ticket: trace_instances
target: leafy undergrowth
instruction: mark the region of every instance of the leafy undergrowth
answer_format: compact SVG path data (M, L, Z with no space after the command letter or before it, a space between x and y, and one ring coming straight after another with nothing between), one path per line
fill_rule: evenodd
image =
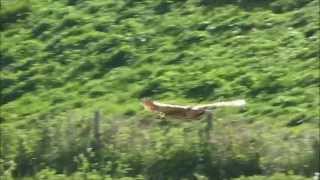
M50 174L54 176L85 176L92 173L92 178L117 178L126 177L154 179L208 178L219 179L260 174L269 175L279 172L311 176L319 167L318 155L319 91L319 2L315 0L270 0L262 1L244 0L240 1L212 0L161 0L117 1L83 0L4 1L0 16L2 24L1 43L1 134L5 141L1 141L1 171L6 177L39 176ZM245 109L216 109L215 125L211 133L212 139L202 138L203 123L195 122L166 124L143 112L139 98L148 97L174 103L202 103L243 98L249 102ZM106 120L101 125L103 136L101 149L92 149L95 139L92 130L92 113L97 110L102 111Z

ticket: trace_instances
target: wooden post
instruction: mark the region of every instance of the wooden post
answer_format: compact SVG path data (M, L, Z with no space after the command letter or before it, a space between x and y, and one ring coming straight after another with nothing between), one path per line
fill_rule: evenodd
M98 151L101 147L102 143L101 145L101 138L100 127L101 115L100 111L96 111L94 115L93 124L94 125L93 130L94 139L95 139L94 145L94 149Z
M208 110L206 112L207 117L206 118L206 125L204 130L205 134L205 137L207 142L206 142L208 145L211 138L210 133L212 129L213 125L213 112Z
M201 127L199 130L199 134L202 148L203 152L202 151L203 155L199 158L201 158L201 163L199 164L201 168L205 168L203 170L207 172L211 171L213 167L213 163L212 148L213 148L210 142L211 140L211 136L210 134L213 127L213 112L210 110L206 110L204 115L201 120Z
M200 129L199 133L201 140L205 147L207 151L210 149L209 143L210 145L211 136L210 134L213 127L213 112L210 110L206 110L204 120L203 118L203 123L205 123L202 129Z

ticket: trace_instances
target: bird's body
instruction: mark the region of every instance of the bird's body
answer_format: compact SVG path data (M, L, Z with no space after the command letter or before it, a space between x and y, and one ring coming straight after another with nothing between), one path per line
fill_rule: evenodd
M158 113L162 117L166 116L170 116L178 118L191 119L200 119L200 117L210 111L210 108L223 107L228 107L232 106L235 107L242 106L246 105L244 100L240 100L224 102L219 102L210 104L193 106L187 106L168 104L162 103L154 101L148 99L144 99L143 102L144 107L148 110L152 112Z

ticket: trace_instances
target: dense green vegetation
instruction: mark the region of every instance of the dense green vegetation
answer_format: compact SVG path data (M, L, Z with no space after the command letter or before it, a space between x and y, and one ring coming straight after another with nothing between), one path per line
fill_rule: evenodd
M1 27L1 142L0 177L7 179L161 179L227 179L236 178L240 180L285 179L297 180L310 178L319 168L319 77L319 0L313 0L122 0L116 1L104 0L2 0L0 13ZM214 125L209 136L205 134L205 121L163 121L144 111L139 101L143 96L167 102L180 103L203 103L244 98L248 101L248 106L241 110L229 108L215 110ZM95 111L100 111L102 116L94 117Z

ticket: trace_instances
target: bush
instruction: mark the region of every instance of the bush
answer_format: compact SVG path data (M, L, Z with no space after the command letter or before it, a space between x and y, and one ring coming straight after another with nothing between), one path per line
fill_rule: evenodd
M312 1L313 0L276 0L270 4L272 10L276 13L282 13L288 11L294 10L296 8L300 8L306 4Z
M192 86L188 89L186 90L185 95L186 97L190 98L194 98L203 99L208 98L213 94L215 93L215 89L220 87L221 86L221 82L217 80L213 80L213 81L206 82L197 84L197 85Z
M1 25L1 29L8 23L13 23L17 21L18 19L22 19L26 17L27 16L27 12L31 12L31 8L29 0L20 0L18 1L11 3L9 3L4 6L4 8L2 4L1 3L0 19Z
M48 23L49 20L47 19L43 21L36 25L32 30L32 34L36 37L40 36L42 33L49 29L52 25L49 21Z
M168 12L170 12L171 6L171 1L167 0L161 0L159 4L157 4L154 8L155 12L159 14L164 14Z
M147 97L151 97L155 95L158 95L166 91L166 89L160 82L156 81L152 81L148 83L147 83L144 87L138 94L137 96L140 98Z

